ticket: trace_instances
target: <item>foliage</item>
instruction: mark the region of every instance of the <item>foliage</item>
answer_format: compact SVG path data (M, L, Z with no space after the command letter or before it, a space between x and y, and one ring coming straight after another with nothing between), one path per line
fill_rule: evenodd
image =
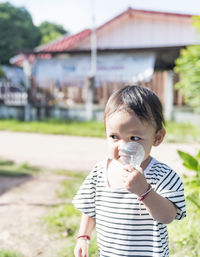
M186 198L187 216L187 217L181 220L176 220L172 222L172 223L168 225L169 239L170 256L173 257L195 257L199 256L200 250L200 244L199 239L200 235L199 226L199 212L195 206L187 199ZM185 186L185 191L187 192L188 191L187 186Z
M169 232L170 243L171 255L169 256L178 257L194 257L199 256L200 248L200 244L198 239L200 236L199 226L200 202L200 150L196 156L193 156L187 153L180 151L177 152L183 161L183 165L190 171L193 171L193 174L184 175L184 183L186 200L187 212L187 217L180 221L175 221L168 226Z
M183 161L183 165L188 169L193 171L194 173L194 175L190 176L185 175L184 178L187 189L186 198L192 202L199 210L200 212L200 150L196 156L193 156L187 153L180 151L178 151L179 156L181 157Z
M41 36L42 37L41 40L40 44L44 44L49 42L67 33L68 32L64 29L62 25L60 25L46 21L45 21L40 24L39 28Z
M9 64L9 59L22 50L28 50L32 49L40 44L46 43L68 32L60 25L56 24L46 21L41 23L39 27L35 26L33 23L32 18L29 12L23 7L16 7L8 2L0 3L0 35L3 35L0 40L0 64ZM1 71L0 76L1 78Z
M184 97L185 102L190 106L195 109L195 110L200 111L200 104L199 106L200 98L200 75L199 71L200 67L200 45L196 45L192 46L188 46L186 49L182 49L178 58L175 62L176 66L174 71L178 73L180 77L180 81L176 84L176 88L179 89L182 93ZM200 17L196 16L193 19L194 24L199 30L200 32Z
M192 19L194 25L199 31L200 33L200 16L193 16Z
M6 77L5 73L0 66L0 78L5 78Z
M30 49L34 47L39 44L40 38L40 33L38 28L33 24L31 15L29 13L24 7L17 8L10 4L11 3L6 2L0 4L0 35L2 35L0 41L0 63L5 64L9 63L9 59L20 49Z

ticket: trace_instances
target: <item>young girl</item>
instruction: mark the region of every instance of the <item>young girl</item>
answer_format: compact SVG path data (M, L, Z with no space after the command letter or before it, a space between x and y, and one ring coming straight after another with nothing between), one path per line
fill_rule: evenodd
M105 109L105 122L109 153L109 157L97 164L85 180L78 192L73 201L74 205L83 213L76 245L74 252L76 257L88 257L88 243L92 230L96 226L99 257L136 256L148 256L155 257L160 256L165 257L169 256L168 239L168 235L166 225L176 219L181 219L186 216L184 193L183 185L178 175L169 167L150 156L152 146L157 146L162 142L165 135L164 122L161 103L156 95L150 90L144 87L138 86L127 86L114 93L110 98ZM122 157L120 154L120 148L122 144L133 141L142 145L145 151L145 156L140 168L135 168L130 165L122 165Z

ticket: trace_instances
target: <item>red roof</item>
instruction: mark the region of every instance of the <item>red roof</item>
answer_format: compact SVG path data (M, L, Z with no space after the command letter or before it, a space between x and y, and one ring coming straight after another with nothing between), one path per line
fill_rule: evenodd
M27 59L30 63L34 63L34 62L36 58L35 59L35 54L32 53L28 55L26 55L22 53L20 54L19 54L9 59L10 63L10 64L15 65L21 67L22 67L25 60ZM49 59L51 58L51 54L47 53L41 53L40 55L39 53L37 57L43 59Z
M90 35L91 31L90 29L85 29L87 30L83 30L83 31L71 36L68 36L68 35L51 42L47 44L40 46L36 48L36 51L40 52L41 51L53 51L51 52L64 51L73 48L76 44L84 38Z
M51 58L51 54L48 52L59 52L67 50L73 47L82 39L90 35L91 31L90 29L87 29L83 31L72 36L68 36L68 35L58 39L46 44L35 48L35 51L39 53L42 52L46 51L49 53L42 53L37 55L38 58L46 59L50 59ZM10 59L10 63L13 65L22 66L24 61L26 58L25 54L22 53L15 56ZM35 58L34 54L30 54L29 56L28 54L28 59L31 63L34 62Z

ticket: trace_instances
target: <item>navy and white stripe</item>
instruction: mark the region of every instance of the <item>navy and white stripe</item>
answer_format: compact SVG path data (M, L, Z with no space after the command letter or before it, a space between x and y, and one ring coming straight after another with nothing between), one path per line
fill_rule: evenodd
M158 257L160 256L165 257L169 256L168 241L168 235L166 225L158 222L151 217L144 205L137 200L137 196L126 190L121 188L115 189L108 187L106 177L106 168L107 160L104 161L95 166L91 172L87 177L73 200L74 205L82 212L92 217L96 218L97 239L98 243L100 257L128 257L139 256ZM176 219L181 219L186 216L184 193L183 185L178 175L166 165L153 159L145 171L145 175L147 180L152 186L156 192L174 203L177 207L177 212Z

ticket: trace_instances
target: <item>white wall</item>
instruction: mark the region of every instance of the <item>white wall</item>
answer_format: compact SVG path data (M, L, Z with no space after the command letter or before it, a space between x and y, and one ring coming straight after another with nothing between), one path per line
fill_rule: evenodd
M121 17L106 25L97 31L97 47L102 49L119 48L142 48L175 46L179 46L191 44L200 43L200 38L197 29L193 27L191 23L190 18L184 17L178 17L153 14L134 14L133 10L133 15L129 15ZM86 38L76 47L79 49L86 49L90 48L90 38Z

